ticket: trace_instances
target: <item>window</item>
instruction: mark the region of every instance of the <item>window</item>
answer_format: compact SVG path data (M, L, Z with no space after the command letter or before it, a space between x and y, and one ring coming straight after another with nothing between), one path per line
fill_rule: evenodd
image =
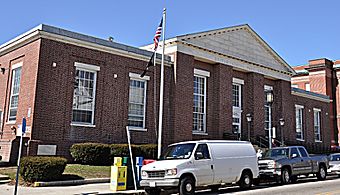
M298 148L291 148L291 152L290 157L293 157L293 155L296 157L300 157L300 155L297 149Z
M267 136L269 137L269 130L273 129L272 128L272 105L268 104L267 101L267 97L266 97L268 92L273 92L273 87L268 85L264 85L264 99L265 97L264 103L265 101L264 109L265 113L264 128Z
M303 131L303 106L295 105L296 109L296 139L301 140L305 139L304 138Z
M232 128L233 134L237 134L239 137L241 134L242 129L241 131L242 105L242 90L244 82L243 80L237 78L233 78L232 89L232 95L233 113Z
M21 69L22 63L17 64L13 65L12 70L12 75L11 88L10 103L9 108L8 121L12 121L15 122L16 120L17 111L18 107L19 95L20 87L21 73Z
M210 73L206 71L195 69L194 72L194 82L193 103L193 132L196 133L206 133L206 87L207 79L210 75Z
M242 85L238 84L233 83L233 87L232 92L233 97L232 101L233 103L233 107L241 108L241 86Z
M304 148L299 147L298 149L302 157L308 157L308 155Z
M321 110L317 109L314 109L314 127L315 141L321 141L320 128L321 128L320 123Z
M96 81L97 71L100 70L98 66L90 65L79 63L75 63L76 69L76 73L74 85L73 106L72 105L73 110L72 115L72 124L89 125L94 125L95 98L96 90Z
M310 91L310 83L305 83L305 89L306 91Z
M144 129L145 127L145 119L146 103L146 99L147 81L150 77L145 76L141 79L139 74L130 73L130 79L129 98L128 119L128 126L137 128L138 129Z
M210 159L210 156L209 151L207 145L208 144L199 144L195 152L195 158L197 159L196 155L197 155L198 152L201 152L203 156L203 159Z

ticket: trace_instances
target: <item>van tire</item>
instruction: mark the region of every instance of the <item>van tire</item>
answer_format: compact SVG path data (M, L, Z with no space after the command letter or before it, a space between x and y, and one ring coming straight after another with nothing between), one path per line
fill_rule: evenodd
M195 191L195 181L191 178L193 177L187 176L185 177L180 180L179 193L181 195L194 195Z
M161 191L160 189L145 189L146 195L160 195Z
M284 168L282 169L281 178L281 182L283 185L288 184L291 182L291 174L288 168Z
M252 175L250 171L244 171L242 174L240 179L238 183L241 189L247 189L251 188L253 180Z
M315 175L317 175L317 179L320 180L325 180L326 179L327 171L324 165L320 165L319 168L319 170L317 174Z

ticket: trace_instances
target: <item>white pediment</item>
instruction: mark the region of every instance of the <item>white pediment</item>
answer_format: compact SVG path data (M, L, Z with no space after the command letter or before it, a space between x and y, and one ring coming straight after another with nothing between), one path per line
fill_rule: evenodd
M196 47L202 49L233 57L242 60L267 67L271 69L288 73L293 74L294 72L292 68L268 45L247 25L240 26L198 33L181 36L177 37L179 41Z

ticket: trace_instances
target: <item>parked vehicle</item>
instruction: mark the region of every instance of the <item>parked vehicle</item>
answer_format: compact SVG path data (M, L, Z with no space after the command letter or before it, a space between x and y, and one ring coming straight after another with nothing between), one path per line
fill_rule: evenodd
M287 147L280 147L269 149L263 158L259 160L259 171L260 179L273 179L284 184L292 182L296 182L298 176L303 175L307 176L310 174L315 174L319 180L324 180L326 177L328 165L328 161L326 156L310 156L306 150L303 146L289 146Z
M337 174L340 178L340 153L336 153L334 154L330 154L329 157L329 169L327 170L328 174Z
M184 195L194 194L196 187L207 187L216 190L223 184L237 184L242 188L250 188L254 179L258 177L258 167L256 153L250 142L240 141L234 141L203 140L199 141L191 141L178 143L170 145L165 151L160 160L149 164L142 167L142 179L140 183L148 194L159 194L161 190L174 190Z

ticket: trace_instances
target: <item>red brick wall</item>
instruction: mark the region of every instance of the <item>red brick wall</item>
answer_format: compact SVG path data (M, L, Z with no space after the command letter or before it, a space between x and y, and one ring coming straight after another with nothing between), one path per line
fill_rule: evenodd
M83 142L126 143L126 130L128 111L129 72L140 73L145 69L146 61L129 58L50 40L43 39L21 48L21 52L16 51L0 58L0 62L3 66L20 53L23 57L24 62L20 95L18 118L26 115L28 107L32 107L32 115L27 125L33 125L28 154L32 155L36 154L38 144L57 144L57 155L63 155L69 157L69 147L74 143ZM295 102L303 105L307 108L319 105L323 111L328 109L329 104L291 95L290 82L266 79L262 74L240 72L227 65L221 64L211 64L199 61L192 56L177 52L179 53L174 54L176 67L166 67L165 72L163 138L163 147L174 142L196 139L223 139L223 133L232 131L232 77L244 79L242 126L243 138L247 135L247 124L245 115L252 112L251 136L264 135L264 85L270 85L274 87L273 126L278 127L278 121L282 117L286 120L285 131L285 137L295 144ZM73 93L75 70L74 62L98 65L101 69L97 75L95 111L95 127L87 127L71 126ZM146 132L132 131L132 143L157 143L155 124L154 120L158 121L158 110L160 70L158 65L147 73L150 77L147 89L147 99ZM195 68L211 72L207 82L207 135L192 135L193 97L193 77ZM327 123L324 121L323 145L328 145ZM314 119L306 113L306 131L313 132L309 123ZM154 71L156 72L156 114L154 114ZM306 133L306 143L312 143L311 134ZM9 130L9 126L6 126L9 141L14 138ZM4 80L0 79L3 84L0 89L7 84ZM0 97L4 104L4 95L0 93ZM56 62L56 67L51 66ZM117 78L113 78L116 73Z
M43 39L41 47L41 52L37 90L36 112L33 135L33 139L51 143L56 143L60 144L56 153L64 155L68 153L68 148L72 143L81 142L127 143L126 134L126 130L128 111L129 72L140 73L145 69L146 62L142 61L88 49L71 45ZM73 91L73 86L75 70L74 62L98 65L101 69L97 75L95 111L95 127L83 127L71 126ZM146 124L147 132L132 132L132 143L156 143L156 137L154 127L153 102L153 67L147 74L152 78L148 81L147 92L147 113ZM169 114L169 88L167 83L165 94L164 113ZM167 80L171 80L171 75L168 67L166 70ZM58 66L52 67L54 61ZM117 78L114 78L114 74L117 74ZM164 124L170 124L167 120ZM159 86L159 78L157 82Z
M10 156L17 154L17 150L9 151L12 146L12 141L15 137L15 133L11 130L11 126L17 127L17 125L22 123L22 118L25 117L27 118L27 127L31 127L33 124L32 118L35 113L34 106L36 94L35 88L36 86L37 71L38 65L40 46L40 39L33 42L17 49L0 57L0 61L1 67L6 68L5 74L0 76L0 103L1 109L4 113L4 118L3 125L0 137L1 144L2 148L0 150L0 155L2 155L4 160L9 160ZM19 95L19 99L16 123L14 124L7 124L8 114L7 116L9 104L10 99L11 87L10 83L12 78L11 73L11 66L19 62L23 63L21 74L21 78ZM31 108L31 117L27 117L28 112L28 108ZM30 133L26 133L26 137L30 137Z

